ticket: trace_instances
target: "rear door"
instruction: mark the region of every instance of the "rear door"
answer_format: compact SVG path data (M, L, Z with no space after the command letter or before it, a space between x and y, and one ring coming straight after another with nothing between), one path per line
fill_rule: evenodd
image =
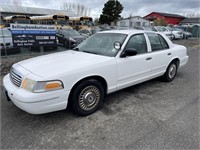
M164 38L159 34L155 33L146 33L149 39L151 47L152 65L152 74L157 75L161 75L165 72L167 67L169 65L171 58L172 60L172 55L173 51L170 49L168 44Z

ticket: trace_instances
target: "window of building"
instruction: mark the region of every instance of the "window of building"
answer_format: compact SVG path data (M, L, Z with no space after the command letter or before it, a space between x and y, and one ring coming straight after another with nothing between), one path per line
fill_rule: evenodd
M127 25L126 24L125 22L120 22L120 26L122 27Z
M141 26L141 22L137 22L136 21L135 26Z

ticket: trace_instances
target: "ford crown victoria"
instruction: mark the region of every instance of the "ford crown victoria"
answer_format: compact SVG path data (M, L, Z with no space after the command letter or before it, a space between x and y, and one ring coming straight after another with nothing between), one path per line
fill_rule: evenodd
M72 50L67 51L34 58L19 62L13 65L9 73L4 77L3 82L4 91L9 99L19 108L31 114L41 114L65 109L69 106L73 112L79 115L88 115L96 111L101 105L105 96L110 93L151 79L162 76L165 81L170 82L175 78L178 69L186 64L188 60L187 51L186 47L174 44L163 34L149 31L131 30L118 30L114 31L108 31L100 32L88 38Z

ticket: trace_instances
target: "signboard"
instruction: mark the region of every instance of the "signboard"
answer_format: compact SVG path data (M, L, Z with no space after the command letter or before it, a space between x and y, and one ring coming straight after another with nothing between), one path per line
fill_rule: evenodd
M13 45L17 47L37 46L55 46L56 44L56 27L54 26L48 25L44 25L26 24L12 24L10 25L13 41Z

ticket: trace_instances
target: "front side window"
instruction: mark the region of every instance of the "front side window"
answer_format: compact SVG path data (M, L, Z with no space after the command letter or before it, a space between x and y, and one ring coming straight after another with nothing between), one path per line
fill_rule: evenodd
M149 39L151 46L152 51L156 51L169 48L168 44L167 43L162 36L159 35L154 33L147 33L147 35Z
M147 47L146 40L143 34L139 34L137 35L133 35L129 40L125 48L126 49L134 49L136 50L138 54L145 53L147 52Z

